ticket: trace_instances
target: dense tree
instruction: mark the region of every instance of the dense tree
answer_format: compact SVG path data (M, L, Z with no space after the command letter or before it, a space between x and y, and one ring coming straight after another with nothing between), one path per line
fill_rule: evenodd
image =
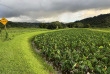
M84 24L84 28L87 28L91 27L90 24L86 24L85 26Z
M62 28L62 24L58 21L53 22L51 24L55 26L55 30L57 27L58 29Z
M0 29L3 29L4 27L4 26L1 22L0 24Z
M53 24L49 24L47 28L48 29L56 29L57 27L57 26Z
M70 29L71 28L75 27L75 23L67 23L67 25Z
M38 26L41 28L45 28L44 25L46 24L42 23Z
M66 23L60 23L62 24L62 28L67 28L68 27Z
M77 23L76 23L75 27L78 28L83 28L84 27L83 23L79 22Z
M60 29L66 27L65 24L60 23L59 21L54 21L56 22L53 22L47 25L47 29Z

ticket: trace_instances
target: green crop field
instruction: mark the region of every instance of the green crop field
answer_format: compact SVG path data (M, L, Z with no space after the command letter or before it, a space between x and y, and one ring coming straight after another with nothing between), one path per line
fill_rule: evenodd
M108 31L104 29L69 29L71 30L60 31L52 33L44 33L46 34L37 35L35 38L35 42L36 46L41 52L41 54L46 56L50 62L52 62L64 72L71 73L82 73L86 74L87 72L92 73L101 73L106 74L110 72L110 34L108 29Z
M52 74L56 73L52 66L46 63L43 57L46 57L49 62L53 62L55 66L59 68L62 72L73 73L84 73L84 74L88 72L91 73L101 73L105 74L109 73L110 69L110 31L109 27L108 29L102 28L104 29L91 29L93 28L87 29L77 28L69 29L51 30L35 28L9 28L11 29L7 29L8 34L8 38L6 40L5 37L5 33L4 29L0 34L0 74ZM32 45L33 39L36 46L36 47L40 52L41 53L36 52Z

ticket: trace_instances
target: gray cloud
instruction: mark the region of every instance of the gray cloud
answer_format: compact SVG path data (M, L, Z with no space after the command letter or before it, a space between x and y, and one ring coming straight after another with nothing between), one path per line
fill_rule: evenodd
M9 18L12 17L27 16L34 19L34 18L38 19L36 18L46 17L57 16L59 14L67 12L74 12L82 10L91 9L103 9L110 8L110 0L0 0L0 17L5 17Z

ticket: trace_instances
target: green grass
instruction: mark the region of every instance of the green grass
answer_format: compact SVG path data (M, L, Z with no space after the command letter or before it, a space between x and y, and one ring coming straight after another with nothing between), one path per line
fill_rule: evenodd
M38 32L38 30L35 32L36 31L29 33L24 32L18 35L18 33L14 34L13 35L17 36L14 39L6 41L0 41L0 74L42 74L46 73L44 74L49 74L49 70L53 67L51 67L45 63L43 59L38 55L40 54L36 54L33 49L31 43L31 39L36 35L47 32L49 31L43 31L39 30Z

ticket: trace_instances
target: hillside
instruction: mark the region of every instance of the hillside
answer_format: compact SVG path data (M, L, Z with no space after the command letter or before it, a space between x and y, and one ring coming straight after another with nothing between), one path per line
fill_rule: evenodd
M74 22L76 23L80 22L84 24L84 25L89 24L92 26L90 27L110 27L110 14L104 14L102 15L101 15L93 17L88 18L78 21Z

